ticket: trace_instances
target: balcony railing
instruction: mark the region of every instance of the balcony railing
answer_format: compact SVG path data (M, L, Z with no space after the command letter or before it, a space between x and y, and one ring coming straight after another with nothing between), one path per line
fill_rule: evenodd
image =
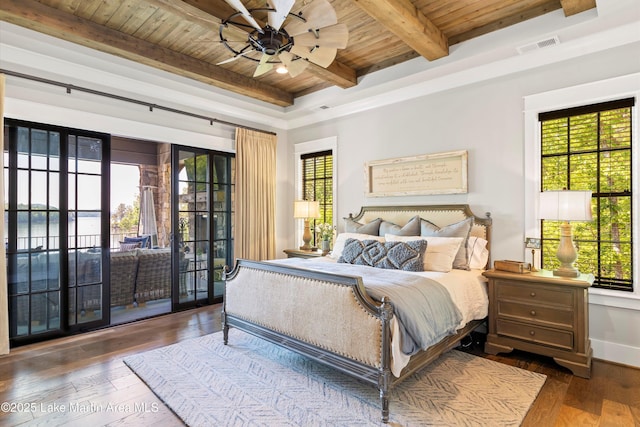
M30 237L19 237L17 240L17 251L32 250L54 250L59 248L60 236L32 236ZM101 246L101 235L97 234L90 234L88 235L76 235L68 236L68 244L69 248L88 248ZM119 242L123 241L125 237L135 236L135 233L118 233L114 234L110 234L110 248L119 248ZM5 248L8 244L8 239L5 238Z

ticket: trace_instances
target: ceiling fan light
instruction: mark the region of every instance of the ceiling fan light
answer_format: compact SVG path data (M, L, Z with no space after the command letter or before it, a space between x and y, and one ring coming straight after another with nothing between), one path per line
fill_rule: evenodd
M288 73L288 72L287 68L283 65L281 65L276 68L276 72L279 74L284 74Z

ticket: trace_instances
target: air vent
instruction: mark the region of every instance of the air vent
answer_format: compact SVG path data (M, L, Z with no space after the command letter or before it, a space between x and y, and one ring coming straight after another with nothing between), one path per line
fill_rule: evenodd
M532 51L559 45L560 43L558 36L553 36L553 37L542 40L532 43L518 47L517 50L519 54L524 54Z

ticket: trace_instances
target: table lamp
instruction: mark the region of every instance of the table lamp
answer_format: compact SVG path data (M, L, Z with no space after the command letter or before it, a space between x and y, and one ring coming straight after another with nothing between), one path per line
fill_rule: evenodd
M591 208L591 191L579 191L564 190L560 191L545 191L540 193L539 202L539 218L547 220L559 220L564 222L560 225L560 241L556 256L560 262L560 267L553 271L553 275L565 277L578 277L581 273L572 265L577 258L577 254L572 235L572 230L569 221L589 221L592 219Z
M304 245L299 248L302 250L311 251L312 249L310 243L312 237L309 224L309 218L320 218L319 201L296 200L294 203L294 218L299 219L304 219L304 228L303 239Z

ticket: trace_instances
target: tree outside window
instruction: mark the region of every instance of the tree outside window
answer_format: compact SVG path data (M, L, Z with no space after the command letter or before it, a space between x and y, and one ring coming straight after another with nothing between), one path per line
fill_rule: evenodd
M310 227L312 231L313 237L311 242L313 246L318 246L321 237L316 235L316 225L326 223L333 224L333 157L332 150L325 151L305 154L301 156L302 166L302 192L304 200L313 200L319 202L320 210L320 218L310 221Z
M613 289L632 291L633 262L631 206L632 202L632 110L634 98L540 114L541 134L541 190L591 190L593 222L578 222L573 224L574 239L579 255L576 265L580 271L593 273L596 277L595 286ZM559 239L559 221L542 221L542 267L550 270L556 268L559 263L555 255Z

